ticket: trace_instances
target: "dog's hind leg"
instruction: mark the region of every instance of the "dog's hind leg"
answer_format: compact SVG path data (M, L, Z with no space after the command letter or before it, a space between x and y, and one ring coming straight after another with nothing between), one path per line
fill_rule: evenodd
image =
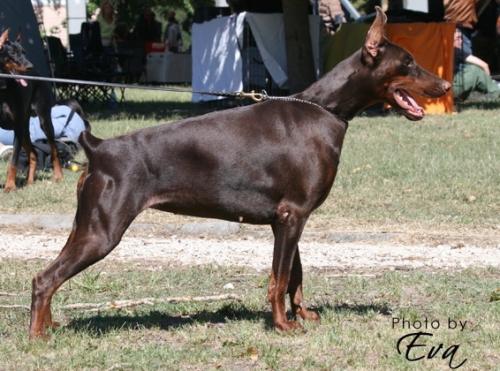
M25 137L25 139L23 145L23 149L25 150L28 160L27 184L30 185L34 183L37 163L37 155L34 149L30 139Z
M278 207L277 215L277 219L272 226L275 239L272 268L268 292L268 298L271 303L274 325L279 330L286 331L302 327L295 321L289 321L286 317L285 296L288 291L292 267L297 249L298 243L307 218L299 212L296 208L283 204Z
M130 195L109 176L90 174L85 181L79 195L78 207L73 229L64 247L59 255L46 269L35 276L32 283L31 323L29 333L31 338L44 336L47 327L53 327L51 311L51 299L58 288L66 281L75 275L108 255L119 242L124 232L138 213L139 202L134 205L130 201Z
M34 99L38 102L35 107L35 110L40 120L40 125L46 136L51 149L51 161L53 169L53 178L56 182L63 179L63 175L62 168L57 151L57 148L55 142L55 136L54 129L51 117L51 99L47 100L47 98L42 99L39 95L46 94L52 94L44 86L40 86L35 92L36 98Z
M51 160L53 171L53 177L56 182L61 181L63 178L62 166L60 162L54 137L54 130L52 125L52 121L48 122L40 117L41 126L45 128L44 132L45 131L47 138L49 144L51 149Z
M290 296L290 300L292 312L294 316L299 315L302 319L307 320L317 321L320 319L319 315L315 312L307 309L303 302L302 281L303 277L302 272L302 267L301 263L299 249L297 245L295 256L294 257L290 280L288 288L288 292Z
M51 143L50 142L51 150L51 158L53 170L53 175L54 181L58 182L62 180L63 178L62 166L58 155L57 148L55 144L55 142Z

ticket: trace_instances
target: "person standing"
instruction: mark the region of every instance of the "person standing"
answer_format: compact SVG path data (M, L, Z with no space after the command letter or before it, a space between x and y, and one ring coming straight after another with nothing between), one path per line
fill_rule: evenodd
M168 23L165 31L164 38L165 43L167 50L172 51L170 52L176 53L180 52L182 48L182 35L180 26L176 18L176 14L174 11L170 11L168 15Z
M455 23L462 35L464 49L472 51L472 34L478 21L478 18L476 10L476 6L479 0L444 0L445 13L444 18L445 21Z
M150 7L145 7L142 14L137 21L133 33L135 39L143 43L161 42L161 23L156 20L155 14Z
M97 17L97 21L99 24L102 45L105 49L113 47L114 38L114 34L116 26L115 19L115 11L113 6L110 0L102 0L100 4L100 11Z

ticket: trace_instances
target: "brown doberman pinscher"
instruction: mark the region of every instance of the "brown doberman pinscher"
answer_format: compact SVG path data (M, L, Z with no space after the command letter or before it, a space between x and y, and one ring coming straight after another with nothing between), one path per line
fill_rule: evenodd
M25 150L29 160L27 179L27 184L32 184L34 180L37 161L37 156L31 142L29 128L29 120L32 108L40 120L41 127L46 136L51 148L51 157L54 176L54 180L59 181L63 178L62 168L58 156L54 138L54 130L51 117L51 111L54 101L52 91L49 83L40 81L31 81L24 79L1 79L0 84L0 126L5 129L14 131L14 143L13 154L7 170L7 176L4 191L8 192L16 189L16 182L17 165L21 148ZM24 50L19 41L10 41L8 37L8 29L0 37L0 72L11 74L22 74L29 71L33 73L33 64L27 60Z
M182 214L258 224L270 224L275 237L273 259L268 292L275 328L285 331L299 328L301 324L286 317L285 295L290 295L292 313L306 320L319 320L319 315L304 306L302 290L302 271L298 242L309 215L326 199L335 179L347 123L359 110L378 102L387 102L412 120L423 119L424 111L411 96L409 92L437 98L450 89L451 84L421 69L408 52L384 38L385 14L378 8L376 18L368 33L363 47L321 79L289 101L268 100L257 104L216 112L166 125L149 128L108 140L101 140L84 131L80 140L89 160L88 172L82 175L73 230L59 256L42 272L33 279L30 337L44 336L47 328L54 327L50 307L53 294L65 281L106 256L117 246L127 228L141 211L150 208Z

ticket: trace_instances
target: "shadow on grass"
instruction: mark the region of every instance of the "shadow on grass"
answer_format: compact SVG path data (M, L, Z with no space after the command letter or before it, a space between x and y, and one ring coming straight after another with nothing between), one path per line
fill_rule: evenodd
M165 330L183 327L187 325L207 323L212 324L218 324L225 323L229 320L238 320L257 321L264 318L266 329L272 329L272 319L271 312L256 310L251 310L241 305L237 305L227 304L215 311L202 310L192 314L183 316L171 316L159 311L152 311L146 314L130 315L97 315L91 318L79 319L74 319L67 324L66 329L73 330L77 332L87 332L100 336L114 330L130 330L143 328L150 329L152 328Z
M99 315L89 318L71 320L65 328L77 332L84 332L92 334L98 337L115 330L132 330L144 328L149 329L157 329L166 330L174 328L180 328L187 325L208 323L213 325L226 323L228 320L237 321L243 320L248 321L255 321L264 320L264 328L269 331L273 329L273 324L271 311L255 310L251 310L243 305L227 304L215 311L202 310L190 315L182 316L171 316L159 311L152 311L146 314L134 315ZM328 311L332 311L338 314L353 313L359 315L365 315L372 312L380 313L387 316L393 312L387 304L360 304L356 305L350 304L341 304L335 305L325 304L312 309L322 314Z
M365 315L371 313L378 313L384 315L391 315L392 311L391 307L387 303L381 304L353 304L341 303L336 305L326 304L318 307L317 309L320 314L326 311L332 311L338 314L344 314L351 313L359 315Z

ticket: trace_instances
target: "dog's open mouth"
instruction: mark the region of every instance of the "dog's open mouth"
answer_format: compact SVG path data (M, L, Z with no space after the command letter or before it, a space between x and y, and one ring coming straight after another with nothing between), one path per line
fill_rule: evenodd
M424 109L418 105L414 98L405 90L401 89L396 89L393 94L395 100L398 105L403 111L406 117L412 120L421 120L424 116Z
M17 83L21 85L23 87L27 87L28 85L26 80L24 79L15 79ZM10 72L12 73L10 74L16 74L14 73Z

